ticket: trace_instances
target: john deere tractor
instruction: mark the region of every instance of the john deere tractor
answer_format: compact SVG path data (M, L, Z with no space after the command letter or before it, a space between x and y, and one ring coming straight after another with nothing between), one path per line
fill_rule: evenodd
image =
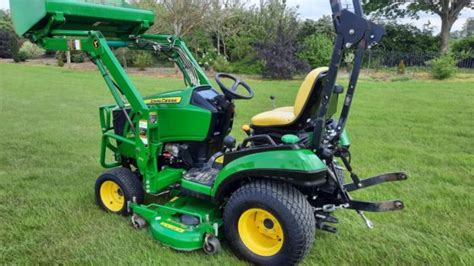
M231 135L237 100L251 100L254 95L252 88L244 81L230 74L218 73L215 77L218 87L213 86L182 40L176 36L147 34L147 30L154 24L155 16L152 12L133 8L125 4L101 5L89 1L57 0L10 0L13 22L18 34L49 50L64 51L80 51L86 54L97 67L115 101L98 109L102 138L100 164L108 170L98 177L95 186L96 201L101 208L113 214L130 215L133 226L139 229L147 227L152 237L173 249L190 251L203 248L206 253L213 254L220 250L220 240L225 238L234 252L241 258L257 264L294 264L301 261L313 245L316 230L336 232L332 224L338 221L331 213L338 209L351 209L359 213L369 227L373 224L364 216L364 211L375 212L401 210L404 206L401 201L369 202L352 199L350 192L385 182L405 180L408 176L402 172L389 173L361 180L351 166L350 144L345 127L354 95L364 52L379 43L384 33L383 28L365 19L360 0L353 0L354 12L343 9L339 0L330 0L335 29L337 34L329 67L317 68L308 74L301 85L293 106L277 108L254 116L249 124L243 127L247 137L239 144ZM121 47L148 51L156 55L168 57L182 71L185 86L174 91L143 97L132 82L113 53L113 49ZM336 83L340 62L348 50L355 54L350 80L346 89ZM145 202L145 194L168 199L164 204ZM341 110L337 109L338 97L345 96ZM351 182L346 183L344 172L349 174Z

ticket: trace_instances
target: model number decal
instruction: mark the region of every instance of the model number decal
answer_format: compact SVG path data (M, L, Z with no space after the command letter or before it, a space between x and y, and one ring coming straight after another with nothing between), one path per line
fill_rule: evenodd
M162 222L159 224L166 228L180 233L183 233L185 230L179 227L165 222Z
M178 104L181 102L182 98L183 97L165 97L163 98L158 98L145 100L145 103L148 104Z

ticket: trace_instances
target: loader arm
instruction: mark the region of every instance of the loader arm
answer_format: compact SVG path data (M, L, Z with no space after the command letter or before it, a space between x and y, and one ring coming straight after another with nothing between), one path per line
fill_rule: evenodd
M88 55L91 61L95 63L115 101L116 105L105 105L100 108L100 118L102 133L102 141L100 159L101 165L106 168L118 167L122 162L121 155L125 154L134 158L139 169L145 180L149 181L164 180L158 188L166 187L174 182L179 173L164 173L160 175L156 162L163 145L159 138L159 129L156 120L156 110L151 112L151 107L146 103L144 98L129 77L114 54L113 48L126 47L130 49L148 51L154 54L163 54L176 64L182 72L186 85L192 87L211 84L205 73L196 61L183 41L177 36L144 34L154 24L155 14L150 11L132 8L128 6L115 6L103 5L82 1L43 0L39 1L21 0L10 0L13 21L17 34L26 38L48 50L59 51L79 51ZM130 130L130 136L123 136L115 132L111 120L114 110L120 110L126 118L126 123ZM115 161L111 163L106 162L106 150L111 150L115 156ZM147 126L140 128L140 122L144 122ZM123 147L119 150L118 143L123 143ZM139 137L144 132L145 139Z

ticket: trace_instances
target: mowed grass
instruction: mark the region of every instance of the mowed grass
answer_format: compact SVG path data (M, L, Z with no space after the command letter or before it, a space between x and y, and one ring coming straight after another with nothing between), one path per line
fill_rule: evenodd
M220 254L210 257L199 251L189 253L173 251L151 238L146 231L136 231L129 224L129 219L105 213L94 202L94 185L96 177L103 172L98 162L100 138L98 106L113 101L98 72L78 72L55 67L0 64L0 263L15 264L61 264L66 263L91 264L230 265L246 264L237 259L226 244ZM361 81L348 125L352 143L353 165L360 176L365 177L389 171L407 170L411 178L406 182L383 185L352 194L355 198L380 200L401 198L405 201L406 209L401 213L366 214L377 226L369 231L353 211L338 211L337 216L340 220L338 235L317 232L315 245L302 264L338 265L342 264L361 265L439 264L474 265L474 195L474 132L474 77L441 82L430 81L384 82ZM248 122L252 115L271 108L270 95L276 95L278 106L291 105L301 81L268 81L248 80L257 95L252 101L238 101L234 135L241 139L240 125ZM135 83L146 94L184 87L183 82L178 79L133 76Z

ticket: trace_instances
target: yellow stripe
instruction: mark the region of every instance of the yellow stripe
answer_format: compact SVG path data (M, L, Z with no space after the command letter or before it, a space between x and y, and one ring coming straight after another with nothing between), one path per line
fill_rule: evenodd
M165 223L166 222L161 222L160 225L164 226L164 227L177 232L182 233L186 230L183 229L178 227L171 224Z

